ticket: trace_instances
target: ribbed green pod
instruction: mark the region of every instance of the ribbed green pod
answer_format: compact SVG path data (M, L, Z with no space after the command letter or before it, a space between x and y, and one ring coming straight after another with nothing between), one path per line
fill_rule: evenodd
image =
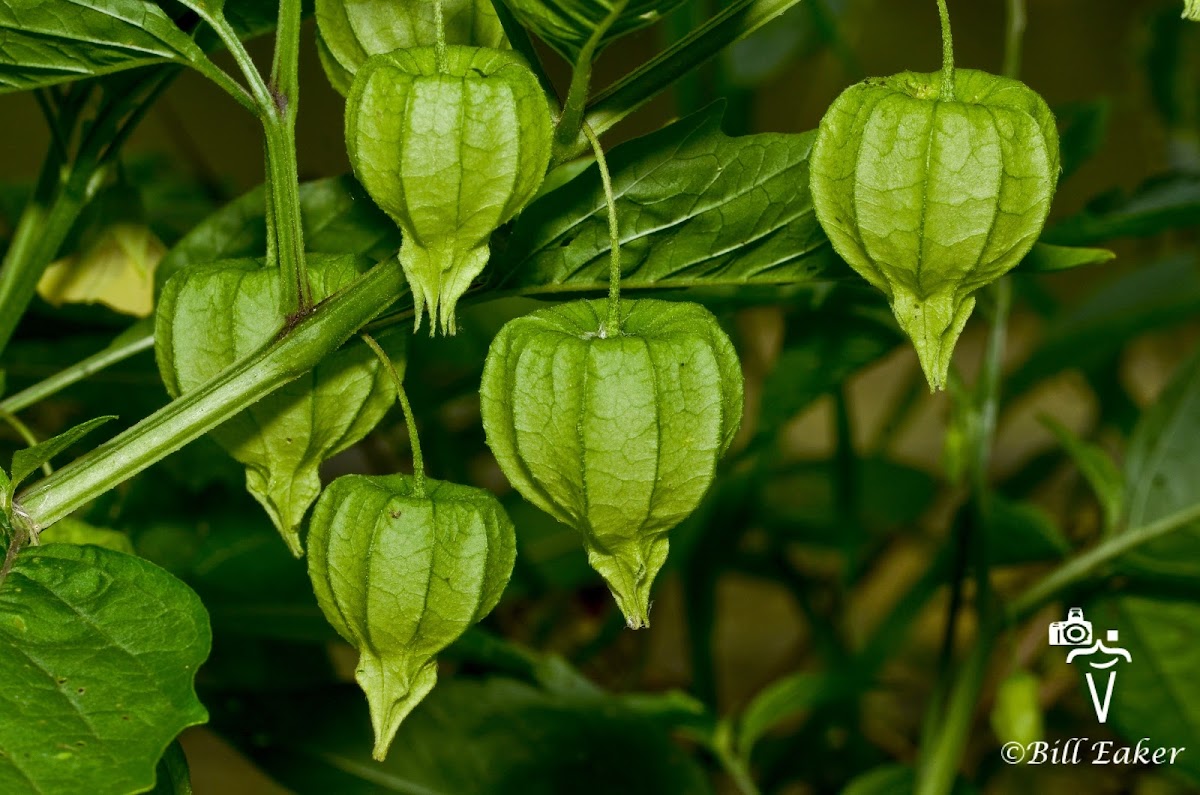
M424 0L316 0L314 16L318 27L317 44L318 54L332 85L343 96L347 95L358 69L370 56L395 50L434 45L437 39L435 3ZM504 31L490 0L443 0L444 32L448 44L504 48L508 46Z
M320 492L319 464L363 439L393 406L397 392L379 361L361 341L353 340L316 367L211 431L212 437L235 459L246 467L246 488L265 509L295 556L303 555L299 532L303 517ZM195 266L181 270L166 283L156 309L155 344L158 367L168 393L175 398L200 386L272 340L282 329L283 319L279 311L281 281L277 268L266 267L261 260L245 259ZM306 265L314 299L320 301L351 283L372 265L367 259L309 254ZM392 333L379 338L402 373L405 335Z
M913 342L932 389L944 388L954 346L975 304L974 292L1013 269L1034 245L1047 219L1060 170L1058 136L1053 115L1042 98L1021 82L969 69L955 72L953 101L941 97L942 73L922 74L907 72L885 78L873 78L848 88L831 106L822 121L810 160L813 198L817 216L839 255L870 283L887 294L897 321Z
M543 179L551 154L552 121L548 103L535 76L516 53L494 49L450 46L440 64L436 48L414 48L373 56L358 71L346 105L346 140L354 173L374 200L405 232L399 258L414 295L417 328L427 306L433 323L445 333L455 333L455 304L488 263L490 235L532 200Z
M481 409L488 443L509 481L527 500L581 533L592 566L605 578L630 627L646 626L652 581L667 559L667 533L698 506L714 478L717 462L733 440L742 418L743 379L734 347L711 314L696 304L638 300L622 302L621 334L605 337L600 330L608 309L606 301L579 301L538 311L507 323L492 343L481 382Z
M433 687L438 676L435 656L496 606L512 573L515 557L515 531L499 500L485 490L425 478L423 497L416 491L412 475L374 477L351 475L338 478L325 489L314 510L308 542L309 575L320 607L333 627L361 653L355 677L367 696L376 740L374 758L383 759L401 722Z

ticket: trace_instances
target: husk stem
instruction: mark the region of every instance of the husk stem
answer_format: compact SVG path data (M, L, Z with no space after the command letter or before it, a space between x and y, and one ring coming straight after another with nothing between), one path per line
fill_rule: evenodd
M414 472L414 495L422 498L426 496L424 463L414 415L400 376L391 360L378 343L370 334L364 332L361 335L364 341L373 351L391 378L397 391L397 398L401 406L410 440Z
M955 92L954 88L955 74L953 40L950 19L946 0L938 0L938 5L941 24L943 55L942 77L940 94L942 100L951 101L955 100Z
M602 336L620 334L620 287L621 271L620 232L614 193L610 174L604 153L598 138L586 123L582 129L593 150L600 173L607 206L610 237L610 265L607 321L602 331Z

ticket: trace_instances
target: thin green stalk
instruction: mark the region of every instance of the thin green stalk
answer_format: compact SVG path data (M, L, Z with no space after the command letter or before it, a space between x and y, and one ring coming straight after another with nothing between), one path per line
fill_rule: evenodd
M410 440L414 472L414 495L419 498L425 497L425 470L415 418L401 378L390 358L374 338L370 334L363 332L361 337L373 351L392 380L397 392L397 398L401 406Z
M207 9L207 3L191 2L186 4L194 10L203 21L210 26L229 52L247 82L253 102L248 108L259 116L264 109L274 106L271 93L248 52L235 31L219 10L216 14ZM196 64L192 64L212 80L213 75ZM281 4L281 15L285 6L295 0L284 0ZM215 81L224 88L223 83Z
M34 534L182 447L283 385L305 374L390 304L404 290L405 279L396 259L381 263L321 305L282 336L195 391L182 396L92 452L25 490L13 502L14 513Z
M978 421L975 427L976 439L973 445L973 459L969 464L969 473L973 495L986 503L978 507L986 511L989 494L987 475L999 413L1002 367L1007 338L1007 329L1012 303L1012 286L1010 277L1002 277L989 288L993 301L993 310L989 335L982 368L976 388L978 415Z
M623 12L628 0L620 0L613 4L611 12L597 25L579 53L574 63L572 76L562 113L556 126L554 143L555 163L561 163L572 158L575 143L582 131L587 102L590 94L593 62L599 46L607 32Z
M1135 549L1200 521L1200 502L1137 529L1124 532L1109 538L1100 544L1073 558L1027 590L1009 604L1006 611L1009 622L1017 622L1027 617L1070 587L1094 575L1113 561Z
M955 97L955 91L954 87L955 75L953 40L949 15L946 0L937 0L941 24L943 55L942 77L940 91L941 99L945 101L953 101Z
M722 720L718 724L708 745L721 767L729 777L741 795L760 795L760 791L753 779L748 766L734 749L734 728L730 721Z
M1027 22L1026 0L1007 0L1007 20L1003 70L1003 75L1015 79L1019 78L1023 56L1023 40Z
M4 351L32 298L44 271L59 250L83 209L101 185L116 155L153 100L178 71L169 66L140 79L121 82L117 87L105 82L105 93L94 120L83 126L80 116L94 87L72 87L56 101L42 103L55 140L45 161L33 196L26 205L0 268L0 355ZM85 134L74 158L67 150L80 127Z
M77 164L65 177L48 202L36 196L26 204L0 268L0 353L6 347L36 291L36 287L44 272L62 245L79 215L98 185L102 167L94 164Z
M915 795L946 795L952 791L961 759L975 715L979 693L982 687L992 646L993 628L980 626L977 640L954 680L949 702L937 740L927 755L923 754L922 764L918 768Z
M281 0L278 14L273 61L269 89L277 107L283 105L279 110L283 115L289 116L294 120L298 110L299 84L298 65L300 46L300 32L302 13L301 0Z
M206 57L198 60L187 62L191 67L223 90L244 108L258 116L258 106L249 92L229 75Z
M0 401L0 411L14 413L21 411L96 373L153 347L154 341L152 332L132 336L128 339L120 338L113 344L99 352L31 386Z
M629 74L595 95L588 107L586 122L597 135L602 135L681 77L720 53L731 43L747 36L799 3L802 0L735 0L705 24ZM575 141L571 156L582 154L589 146L582 133Z
M616 335L620 333L621 324L620 319L621 242L618 217L611 177L603 150L595 133L585 125L584 133L592 147L599 169L607 206L610 238L610 264L607 321L604 330L607 334Z
M305 262L296 158L295 124L299 99L298 61L299 55L299 34L302 8L300 0L282 0L280 4L270 86L265 81L235 31L221 12L213 13L202 3L188 3L214 31L232 55L247 82L252 100L252 109L263 123L265 142L265 172L267 232L267 261L279 266L281 283L281 314L292 321L312 311L313 300Z
M444 15L443 0L435 0L434 5L435 29L436 34L435 49L435 54L438 72L442 74L448 74L449 70Z
M28 448L38 445L38 440L36 436L28 426L10 412L0 409L0 419L10 426L21 438ZM48 463L43 465L43 470L48 476L52 471Z
M935 711L922 742L917 791L918 795L947 795L952 789L971 726L989 655L998 626L990 582L990 559L987 547L987 525L990 519L991 493L987 475L999 411L1001 374L1012 300L1011 280L1003 277L991 286L992 306L991 324L981 372L975 391L972 408L976 414L968 455L970 497L963 541L969 551L975 572L977 633L970 655L956 676L949 692L949 703L942 715L940 699L930 706Z

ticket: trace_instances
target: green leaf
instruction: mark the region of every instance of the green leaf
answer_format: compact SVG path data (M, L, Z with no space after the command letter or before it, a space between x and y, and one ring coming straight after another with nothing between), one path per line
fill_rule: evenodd
M1045 511L1030 503L1013 501L997 496L990 501L990 512L986 528L989 552L995 565L1016 565L1049 560L1060 560L1070 551L1070 547L1053 520Z
M318 51L330 82L343 96L347 94L359 67L371 56L400 49L435 46L437 39L433 3L389 0L317 0ZM490 0L444 0L443 5L445 44L498 48L508 47L504 31Z
M1106 263L1116 258L1116 253L1105 249L1058 246L1038 242L1031 250L1020 265L1021 270L1027 272L1053 272Z
M396 253L401 243L401 236L393 221L379 209L351 175L303 183L300 187L300 202L306 249L311 253L361 255L376 261ZM166 254L155 273L159 288L175 273L186 266L262 255L266 248L265 201L261 185L233 201L196 226Z
M775 439L780 426L809 406L818 398L837 389L854 373L892 351L901 340L893 325L861 312L835 307L797 316L791 327L799 330L781 353L771 373L764 382L758 431L760 439L767 441Z
M593 40L593 56L614 40L635 30L653 24L681 4L684 0L502 0L524 26L530 29L573 64L577 61L581 50Z
M917 781L915 771L906 765L892 764L880 767L856 777L842 790L841 795L897 795L915 792ZM957 780L952 790L953 795L977 795L977 791L961 780Z
M742 714L738 723L737 750L739 756L746 760L750 759L754 746L760 738L777 725L810 710L855 696L860 691L859 684L840 674L800 672L775 681L755 697Z
M213 437L246 468L246 486L271 517L295 555L303 554L298 532L304 515L320 491L319 464L365 437L393 405L396 388L366 344L354 340L303 376L278 390L212 431ZM282 328L279 303L280 280L276 269L263 266L260 260L234 260L189 268L177 274L163 289L156 317L155 343L160 372L169 393L175 397L202 386L227 368L270 342ZM315 300L320 301L344 288L370 267L368 261L350 256L308 255L308 270ZM393 332L380 340L398 360L405 336Z
M1125 532L1133 532L1157 520L1195 505L1200 496L1195 489L1200 473L1200 447L1194 443L1200 432L1200 356L1199 352L1182 365L1156 403L1143 414L1134 430L1126 457L1125 476L1127 490ZM1138 571L1158 577L1177 577L1189 580L1200 575L1200 524L1194 524L1136 549L1123 558L1124 563Z
M781 72L798 58L809 58L836 41L838 23L828 17L845 14L846 2L835 2L836 9L822 7L824 0L793 6L768 25L725 49L722 56L722 65L729 80L736 86L752 89L765 80Z
M25 549L0 587L0 792L19 793L139 792L154 786L156 764L171 741L183 728L205 722L207 715L192 689L197 670L209 653L210 635L207 617L197 596L171 575L139 558L91 546L50 545Z
M1112 103L1107 97L1096 100L1072 103L1054 107L1060 130L1060 143L1063 172L1059 182L1064 181L1100 151L1107 138Z
M191 501L180 495L184 508L169 514L161 509L136 536L137 553L170 570L197 591L208 610L215 633L231 637L269 639L309 643L326 643L338 639L317 604L303 563L295 559L278 540L278 532L249 498L223 500L198 515ZM198 522L206 529L201 535L195 531Z
M997 687L995 702L989 717L992 728L998 742L1002 744L1013 742L1026 746L1044 739L1044 726L1041 706L1039 700L1040 679L1028 671L1018 670L1005 677Z
M1200 756L1191 752L1200 744L1200 692L1197 688L1196 672L1200 667L1200 649L1195 642L1200 626L1200 606L1196 602L1163 600L1129 596L1102 600L1089 606L1086 615L1093 624L1094 637L1103 639L1108 629L1119 632L1117 643L1106 641L1106 645L1124 647L1131 655L1131 662L1120 661L1111 671L1117 672L1107 721L1131 744L1145 738L1149 746L1187 747L1167 769L1200 785ZM1106 671L1093 672L1093 678L1102 699L1107 679ZM1083 703L1090 706L1090 695L1086 685L1081 681ZM1082 680L1089 669L1084 661L1076 660Z
M1194 255L1186 254L1143 266L1114 278L1076 305L1056 315L1047 327L1041 344L1031 357L1009 378L1006 387L1010 395L1022 394L1043 379L1054 376L1065 370L1095 371L1108 367L1131 339L1147 331L1164 328L1191 318L1200 310L1200 275Z
M338 699L306 697L302 711L292 705L293 718L268 735L279 742L260 760L279 781L299 791L350 793L382 792L409 795L570 795L675 795L704 795L713 792L705 774L653 720L642 716L610 697L546 693L510 679L493 678L481 681L451 680L439 685L401 727L388 758L380 764L370 762L370 725L355 693L340 691Z
M626 75L595 94L588 106L587 122L598 136L603 134L672 84L724 50L730 44L751 34L802 1L800 0L734 0L726 4L705 23ZM581 137L576 143L576 149L581 152L588 150L587 140Z
M93 430L111 420L116 419L116 416L104 416L87 421L32 447L16 452L12 460L12 480L10 488L15 490L22 482L44 464L70 447Z
M40 533L39 539L42 544L53 543L84 545L93 545L128 554L134 554L134 548L129 536L125 533L110 529L96 527L75 518L69 517L58 522Z
M196 62L204 57L200 47L178 27L156 3L145 0L0 0L0 92L27 90L164 61L181 63Z
M1062 245L1079 246L1093 245L1121 237L1145 237L1171 230L1193 227L1200 214L1200 175L1181 173L1160 176L1147 182L1128 197L1107 197L1105 201L1088 207L1079 213L1063 220L1048 229L1043 237L1046 242Z
M193 791L190 776L190 771L186 756L178 740L170 744L157 765L155 787L148 795L192 795Z
M842 791L841 795L895 795L902 792L910 792L915 790L916 779L914 771L908 766L897 764L880 767L857 777Z
M774 476L767 484L757 519L773 531L793 538L802 532L803 543L839 547L845 544L847 529L843 510L838 504L836 480L841 476L834 461L801 462ZM858 517L865 529L877 534L894 533L918 520L937 494L937 484L927 472L877 456L857 458L855 477L859 490Z
M790 285L809 282L835 259L814 215L808 188L808 159L814 135L764 134L731 139L720 131L722 106L716 105L651 134L618 146L608 155L621 229L624 289L707 286ZM533 295L603 290L607 287L610 245L606 206L598 169L594 165L558 189L540 196L519 216L510 239L494 255L494 271L502 275L496 286Z
M1099 501L1103 511L1106 529L1111 530L1116 527L1124 512L1125 496L1125 479L1111 457L1101 448L1080 438L1071 430L1052 418L1043 417L1042 421L1055 435L1088 483Z

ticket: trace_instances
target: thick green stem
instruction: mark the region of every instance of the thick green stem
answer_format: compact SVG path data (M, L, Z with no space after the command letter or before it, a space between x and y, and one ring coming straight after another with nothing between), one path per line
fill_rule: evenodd
M305 250L300 205L295 130L299 98L298 64L301 0L283 0L280 4L268 104L260 109L264 127L265 140L268 240L268 263L278 263L281 281L282 313L289 318L301 317L311 311L313 302L304 254Z
M955 97L955 91L954 86L955 74L953 40L948 9L946 0L938 0L938 6L941 24L943 56L942 76L940 93L942 100L953 101Z
M394 383L398 400L401 406L410 440L414 472L414 495L420 498L426 496L424 463L414 415L401 378L390 358L374 338L370 334L364 333L360 335L376 355Z
M611 177L603 150L597 137L586 125L584 130L596 158L605 195L608 216L610 237L610 263L607 322L604 329L607 334L615 335L620 333L620 291L621 269L621 242L618 217Z
M304 246L296 155L294 118L273 114L264 121L266 162L266 177L268 240L268 263L278 263L280 269L282 312L288 318L300 317L311 311L313 302L304 254Z
M279 109L282 115L289 116L294 120L296 116L299 93L298 65L300 46L300 32L302 13L301 0L281 0L278 15L273 62L269 89L277 106L282 105Z
M303 375L389 305L404 290L405 278L396 260L388 260L372 269L297 323L287 334L235 365L200 389L186 394L97 449L22 492L14 501L14 513L34 532L43 529L175 451L287 383Z
M0 412L17 413L96 373L153 347L154 341L152 331L147 329L141 333L123 335L110 346L46 379L0 401Z

